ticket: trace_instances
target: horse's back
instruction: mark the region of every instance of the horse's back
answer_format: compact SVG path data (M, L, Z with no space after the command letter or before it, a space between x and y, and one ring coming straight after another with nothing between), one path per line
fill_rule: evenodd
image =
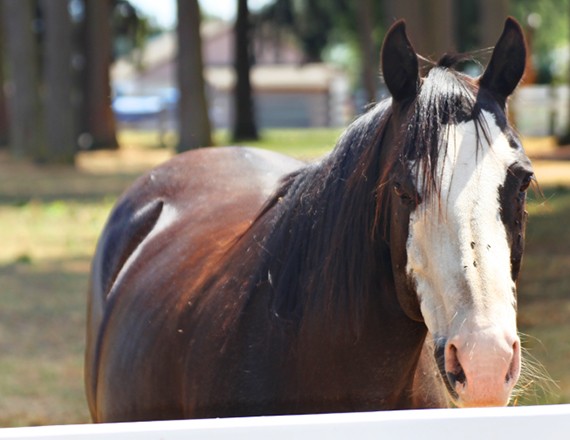
M154 407L162 407L164 418L182 417L177 406L167 397L162 403L157 396L167 396L181 386L172 372L176 365L168 366L170 382L153 381L160 390L153 390L149 379L161 373L157 362L144 362L143 357L150 353L166 362L181 348L176 345L178 328L177 315L182 303L193 302L194 289L215 266L229 244L248 228L255 216L284 175L300 167L302 163L282 155L257 149L228 147L198 150L179 155L140 178L118 201L101 236L93 262L90 286L86 359L86 386L92 416L97 420L123 417L122 412L131 411L121 407L121 402L133 401L132 395L137 393L141 415L149 398ZM172 332L172 338L160 338L155 335ZM133 390L146 381L149 388ZM138 380L126 380L131 375L136 375ZM107 398L112 388L113 398Z

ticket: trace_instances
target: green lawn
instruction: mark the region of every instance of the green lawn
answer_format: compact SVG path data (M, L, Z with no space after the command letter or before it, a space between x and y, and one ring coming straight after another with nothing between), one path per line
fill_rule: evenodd
M214 133L213 141L216 146L231 145L250 146L269 149L304 159L312 159L322 155L331 150L343 129L331 128L305 130L293 129L282 129L262 130L260 134L260 140L254 141L245 141L235 144L231 141L229 132L225 130L219 130ZM143 132L125 131L120 136L121 144L133 145L137 148L151 149L160 147L159 137L153 132ZM170 149L174 149L176 145L176 137L171 133L167 133L164 138L164 145Z
M541 371L537 372L539 377L534 378L534 386L523 401L530 403L546 402L553 403L570 403L570 371L569 367L570 351L570 230L567 223L570 215L570 188L546 188L544 197L530 195L529 220L526 237L526 247L519 287L519 329L528 336L524 338L524 345L534 357L541 361L552 380L540 379Z
M16 426L40 424L80 423L89 421L83 390L82 370L85 320L85 300L89 263L99 234L115 199L147 164L138 168L129 155L129 172L98 172L35 167L12 162L0 155L0 426ZM545 189L545 197L531 201L526 253L519 290L520 328L527 335L524 345L546 368L560 389L536 375L524 383L525 391L516 404L570 402L570 336L570 229L567 225L570 217L570 191L563 188ZM252 144L308 158L319 156L333 145L340 130L276 130L264 133L263 141ZM134 145L137 141L144 145L141 157L150 149L155 149L156 134L124 133L123 140ZM216 138L223 144L224 134L219 133Z
M268 149L300 158L305 159L312 159L316 157L321 156L331 150L342 131L341 129L319 129L305 130L281 129L277 130L262 131L260 141L241 142L237 145L245 145ZM228 133L224 132L218 132L215 138L216 144L221 145L231 145L232 143L228 137Z

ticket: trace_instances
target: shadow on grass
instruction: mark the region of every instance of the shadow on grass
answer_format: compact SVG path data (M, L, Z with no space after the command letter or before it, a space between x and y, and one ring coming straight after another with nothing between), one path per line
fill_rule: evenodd
M67 201L97 201L109 197L118 197L141 173L131 173L104 175L86 174L71 170L66 170L64 176L49 172L36 172L27 178L8 178L3 175L0 179L0 186L2 190L0 194L0 205L13 206L22 206L33 200L45 202L51 202L56 200Z
M84 423L89 421L88 411L83 392L83 359L85 327L86 291L89 262L85 259L71 259L24 263L18 263L0 266L0 353L0 427L48 424Z

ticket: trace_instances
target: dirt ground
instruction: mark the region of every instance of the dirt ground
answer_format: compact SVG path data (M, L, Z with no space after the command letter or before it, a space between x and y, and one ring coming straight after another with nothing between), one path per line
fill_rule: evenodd
M540 186L570 186L570 146L559 147L553 138L527 138L522 141L527 154L531 159L537 180Z

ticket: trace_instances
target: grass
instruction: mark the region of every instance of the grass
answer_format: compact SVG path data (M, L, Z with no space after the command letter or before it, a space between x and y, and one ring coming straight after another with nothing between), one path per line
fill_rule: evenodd
M215 133L213 141L217 145L230 145L249 146L261 148L266 148L303 159L311 159L324 154L332 149L343 129L334 129L324 128L322 129L301 130L295 129L281 129L263 130L260 134L260 140L254 141L232 142L230 134L227 130L220 130ZM135 148L154 149L161 143L159 138L154 132L141 132L127 131L118 136L122 146L135 146ZM176 145L176 140L172 133L167 133L164 137L164 145L173 151Z
M319 129L303 130L281 129L266 131L261 133L261 139L257 141L241 142L237 145L245 145L263 148L268 148L274 151L304 159L312 159L316 157L321 156L331 150L342 131L339 129ZM215 138L217 145L231 145L232 143L229 138L229 134L225 132L219 132Z
M0 224L2 246L0 252L0 394L0 426L13 426L64 423L79 423L89 421L84 398L82 375L85 317L85 296L90 257L93 252L96 238L112 205L112 198L104 198L98 201L44 201L34 199L22 205L5 205L1 207Z
M99 234L116 197L145 169L169 157L172 153L156 147L156 135L131 133L120 135L124 148L118 153L99 152L80 155L78 169L40 168L27 164L13 162L0 154L0 426L78 423L89 422L83 389L83 358L85 315L85 299L90 260ZM570 190L563 186L545 188L545 197L532 200L529 207L530 219L527 235L527 248L519 289L519 317L521 330L527 335L524 344L527 350L544 365L556 384L533 377L516 404L570 402L570 372L567 361L570 357L570 299L570 229L566 226L570 213ZM310 158L321 155L333 145L340 130L276 130L265 133L262 141L248 144ZM226 143L227 133L217 133L218 144Z
M527 396L526 403L570 403L570 371L568 361L570 357L570 273L570 229L567 225L567 220L570 216L570 189L563 187L546 188L544 196L532 196L529 205L529 223L527 228L525 257L519 284L519 326L522 332L530 336L525 338L525 346L545 367L552 380L537 380L535 388Z

